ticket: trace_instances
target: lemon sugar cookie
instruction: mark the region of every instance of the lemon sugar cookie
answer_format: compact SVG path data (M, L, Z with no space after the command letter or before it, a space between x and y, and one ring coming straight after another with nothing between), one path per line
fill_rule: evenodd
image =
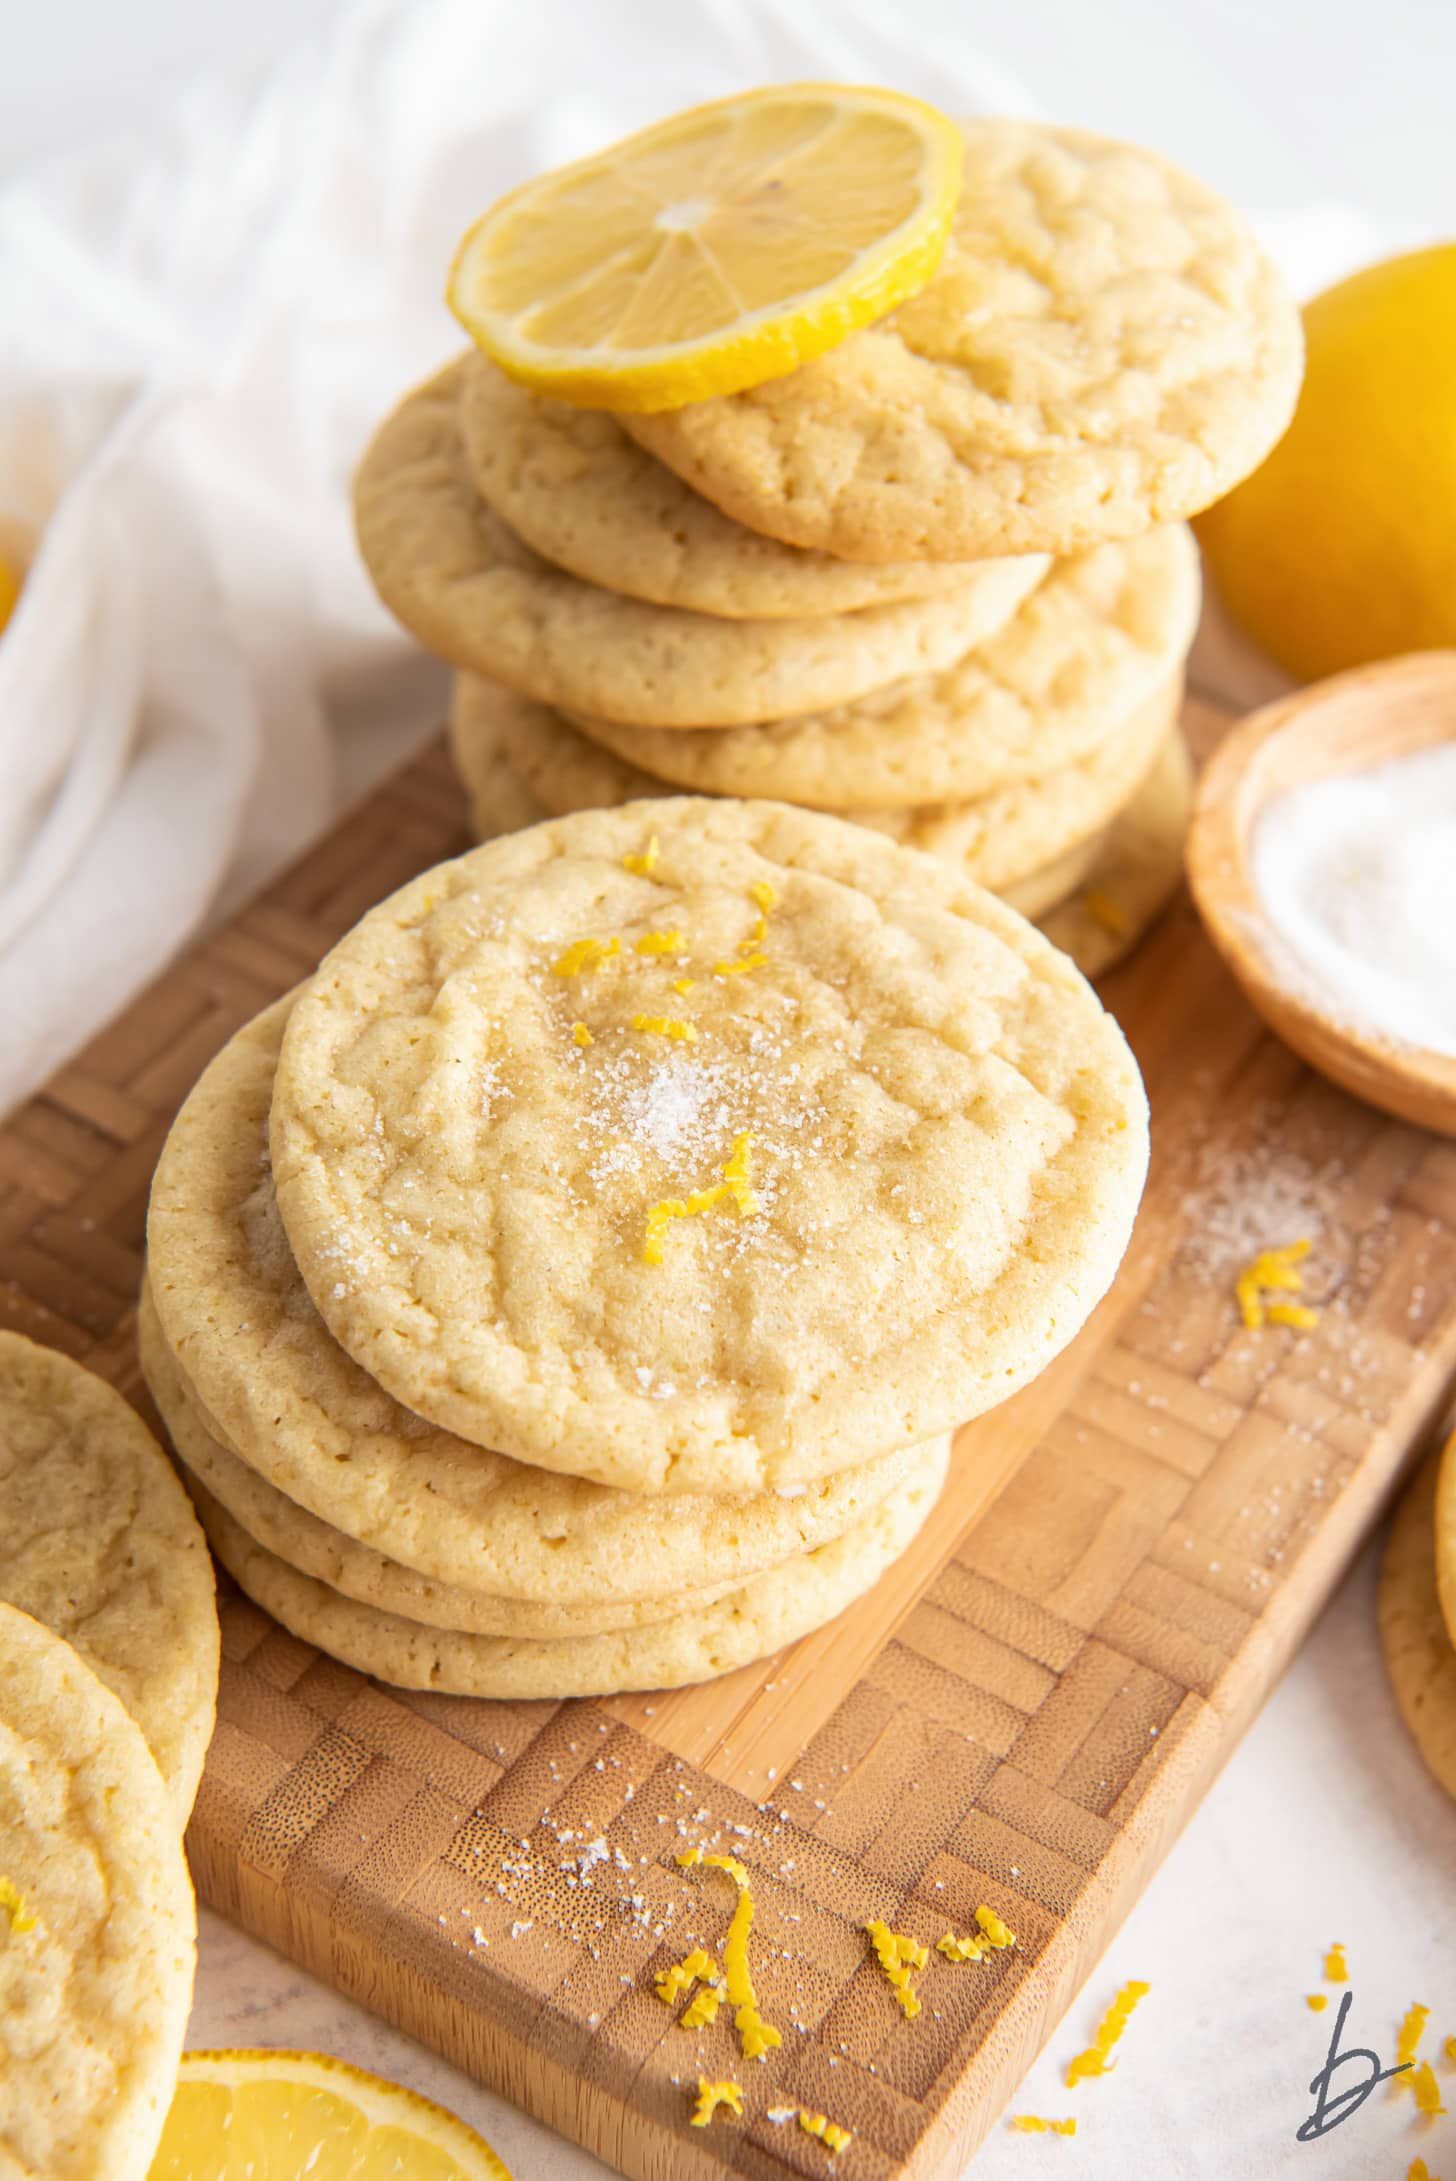
M347 1556L384 1602L370 1552L473 1600L473 1618L520 1629L553 1613L603 1614L610 1626L648 1615L653 1601L730 1585L840 1534L901 1483L912 1455L891 1451L790 1495L677 1496L660 1503L519 1463L441 1430L399 1404L338 1346L314 1308L281 1225L268 1165L267 1127L277 1056L290 1003L284 1000L241 1029L205 1070L177 1117L155 1172L149 1218L149 1277L142 1313L142 1366L169 1426L182 1393L222 1449L286 1499L268 1543L281 1544L284 1520L301 1532L290 1551L345 1554L345 1544L319 1536L307 1516L362 1549ZM195 1445L182 1444L180 1455L244 1522L255 1504L220 1486Z
M1059 562L997 633L976 641L948 666L904 678L847 704L797 717L712 731L668 731L592 718L571 705L563 708L582 732L640 768L689 791L774 798L843 810L964 800L1080 762L1106 744L1129 715L1180 670L1198 624L1201 593L1198 554L1191 532L1181 524Z
M7 1887L0 1925L0 2172L25 2181L146 2181L173 2090L190 2005L195 1954L195 1911L175 1810L139 1731L115 1697L63 1639L12 1606L0 1604L0 1877Z
M355 477L355 511L360 548L382 600L422 643L455 665L486 673L541 700L612 718L671 727L732 724L840 703L904 674L942 666L1003 623L1043 573L1038 560L989 562L947 593L813 618L731 621L620 596L549 566L475 496L466 477L455 416L460 372L456 366L407 397L378 432Z
M1450 1795L1456 1796L1456 1649L1442 1613L1437 1577L1438 1556L1450 1550L1436 1527L1438 1461L1433 1455L1425 1460L1399 1501L1382 1556L1377 1603L1378 1622L1386 1667L1401 1715L1431 1773Z
M775 619L838 614L947 591L981 578L976 564L921 561L872 565L799 550L736 524L638 445L611 414L544 398L518 386L484 356L467 360L459 381L458 422L471 481L481 496L534 552L583 581L662 605L733 619Z
M215 1717L220 1642L211 1562L192 1508L163 1450L121 1394L71 1359L8 1331L0 1334L0 1599L40 1620L75 1648L138 1724L169 1788L179 1828L191 1811Z
M1102 836L1141 788L1179 715L1183 685L1174 673L1080 760L963 800L856 809L841 814L882 834L943 858L1029 915L1070 893L1087 872ZM450 714L451 742L458 768L478 808L483 839L579 809L613 807L640 797L674 795L673 786L583 735L558 714L475 676L458 676Z
M441 1427L541 1466L644 1492L743 1493L791 1487L943 1431L1011 1394L1066 1344L1110 1282L1130 1232L1146 1165L1146 1099L1122 1035L1073 968L1028 925L946 866L834 819L780 806L682 799L580 814L498 841L424 875L363 918L293 1003L274 1084L269 1135L278 1208L303 1279L336 1340L399 1401Z
M929 284L882 322L859 331L783 379L661 415L627 418L634 437L734 519L786 542L856 560L960 559L1044 550L1063 554L1196 514L1256 467L1282 433L1294 409L1303 359L1299 314L1276 268L1235 209L1155 153L1079 130L1009 119L967 122L963 184L946 254Z
M198 1493L200 1511L217 1555L247 1594L297 1636L356 1669L394 1685L485 1698L567 1698L645 1689L668 1689L715 1678L779 1650L833 1619L867 1591L907 1547L927 1519L942 1488L949 1460L948 1440L921 1450L902 1487L838 1539L758 1576L717 1602L644 1626L552 1642L487 1637L432 1628L364 1606L293 1569L254 1540L201 1488Z
M1085 976L1101 976L1126 957L1167 905L1183 880L1184 844L1193 796L1193 766L1180 731L1167 736L1152 768L1127 804L1096 843L1086 868L1049 908L1035 912L1046 935L1072 957Z

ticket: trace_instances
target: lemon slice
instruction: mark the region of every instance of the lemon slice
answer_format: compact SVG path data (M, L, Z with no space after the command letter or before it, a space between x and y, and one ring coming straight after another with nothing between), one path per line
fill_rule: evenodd
M479 2134L429 2100L331 2057L301 2052L219 2051L184 2054L172 2105L149 2181L289 2181L306 2174L310 2181L425 2181L512 2181L506 2167Z
M466 234L451 270L446 300L475 342L518 382L581 406L647 411L731 393L788 373L925 286L940 259L955 207L962 163L961 134L947 118L915 98L878 88L803 84L770 87L689 110L589 158L538 177L497 202Z
M4 554L0 552L0 631L4 630L13 612L20 593L20 575L6 558Z

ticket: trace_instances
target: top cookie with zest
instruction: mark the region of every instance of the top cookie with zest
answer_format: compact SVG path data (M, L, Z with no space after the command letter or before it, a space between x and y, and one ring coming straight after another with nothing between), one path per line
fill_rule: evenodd
M524 1460L635 1491L725 1492L786 1488L948 1428L1015 1392L1072 1336L1110 1281L1131 1229L1146 1162L1146 1107L1136 1067L1116 1026L1070 964L1015 915L949 868L837 820L775 804L685 798L580 813L491 844L419 878L372 912L335 949L293 1008L276 1077L270 1132L277 1200L305 1281L335 1336L399 1401L443 1426Z

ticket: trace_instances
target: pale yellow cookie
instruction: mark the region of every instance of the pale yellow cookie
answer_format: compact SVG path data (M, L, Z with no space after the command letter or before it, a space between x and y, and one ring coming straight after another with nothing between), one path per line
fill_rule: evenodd
M117 1699L63 1639L12 1606L0 1605L0 2086L0 2173L9 2181L146 2181L174 2089L191 1996L195 1955L195 1910L175 1810L140 1732Z
M1144 781L1182 706L1182 676L1176 673L1084 758L976 797L917 806L860 808L842 814L896 840L942 857L1001 896L1034 882L1049 866L1072 867L1065 892L1079 881L1075 857L1115 819ZM613 807L641 797L672 795L673 787L578 733L558 714L476 677L458 676L451 714L451 738L457 764L484 821L477 829L486 838L577 809ZM497 808L505 820L490 821Z
M1386 1667L1400 1712L1431 1774L1456 1798L1456 1650L1442 1614L1437 1584L1437 1459L1427 1457L1398 1504L1382 1558L1377 1605L1378 1622Z
M122 1396L82 1365L11 1332L0 1334L0 1598L43 1622L72 1644L141 1728L172 1795L179 1828L191 1811L215 1719L220 1643L211 1562L192 1508L162 1448Z
M297 1636L362 1672L394 1685L483 1698L546 1699L682 1686L713 1679L775 1652L832 1620L867 1591L908 1546L934 1507L947 1473L948 1444L921 1451L905 1484L843 1536L756 1578L715 1604L639 1628L551 1642L457 1634L370 1609L292 1569L254 1540L200 1487L198 1505L218 1558L247 1594Z
M1053 908L1035 912L1045 933L1090 977L1106 974L1128 955L1159 916L1182 882L1184 842L1193 798L1193 768L1181 732L1168 735L1149 774L1102 838L1089 869Z
M482 1635L557 1639L637 1626L706 1606L742 1584L742 1576L682 1593L636 1600L618 1599L595 1605L541 1603L495 1597L437 1581L357 1541L306 1511L240 1460L220 1441L163 1341L149 1294L144 1288L139 1316L139 1337L147 1377L181 1465L253 1539L290 1566L364 1605L434 1627ZM908 1471L908 1457L895 1474Z
M1066 900L1093 870L1107 838L1107 831L1093 835L1017 880L1005 883L997 890L999 899L1033 921L1045 918L1046 914Z
M976 799L903 808L860 809L846 814L869 828L949 862L992 891L1018 883L1109 825L1145 779L1181 710L1184 684L1180 673L1136 708L1116 734L1082 759L1036 777L1013 782Z
M1439 1460L1435 1513L1437 1581L1443 1615L1448 1632L1456 1643L1456 1432L1448 1438Z
M1237 211L1156 154L1084 132L1018 120L966 123L966 166L955 226L938 273L917 297L793 373L740 394L623 421L636 439L738 522L798 546L869 561L1071 552L1193 515L1256 467L1282 433L1294 409L1302 370L1301 319L1279 273Z
M499 840L426 874L374 910L332 951L290 1015L275 1082L270 1133L278 1205L303 1277L336 1337L397 1399L465 1437L537 1463L639 1491L747 1492L793 1485L944 1430L1013 1393L1070 1339L1111 1280L1129 1234L1145 1171L1147 1105L1119 1029L1069 963L1020 918L948 867L838 820L780 805L683 798L578 814Z
M281 1226L267 1162L267 1121L277 1055L290 1003L283 1001L243 1028L211 1063L183 1105L156 1167L149 1218L149 1308L156 1309L158 1339L143 1346L143 1363L159 1405L170 1418L172 1402L158 1353L173 1358L213 1434L225 1448L299 1507L371 1551L499 1608L506 1599L556 1611L609 1607L618 1623L653 1600L734 1583L840 1534L901 1482L913 1456L887 1452L795 1493L675 1498L664 1504L521 1464L451 1435L400 1406L335 1343L310 1301Z
M543 558L587 582L651 602L732 619L776 619L838 614L953 590L960 584L1001 580L980 563L916 561L878 565L840 560L785 545L732 521L634 442L614 415L553 400L518 386L484 355L466 362L459 390L459 426L471 479L482 498Z
M697 733L626 726L564 708L582 732L646 772L695 792L767 797L844 810L967 800L1083 761L1108 742L1132 712L1179 671L1196 631L1200 602L1199 560L1190 530L1175 526L1058 563L1001 631L940 670L902 679L853 703L792 719Z
M453 664L486 674L540 700L604 717L666 727L722 725L775 717L843 702L905 674L941 667L1003 624L1043 575L1040 560L1006 561L973 572L947 594L866 608L856 614L738 622L627 598L555 569L530 550L475 496L464 474L455 416L458 369L453 368L409 396L381 428L360 466L354 490L360 548L383 601L423 644Z

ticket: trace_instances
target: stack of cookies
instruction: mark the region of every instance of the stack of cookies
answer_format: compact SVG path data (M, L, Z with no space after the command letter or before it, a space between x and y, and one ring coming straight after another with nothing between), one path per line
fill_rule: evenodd
M776 803L683 797L577 813L501 839L424 875L366 916L306 985L247 1025L206 1071L178 1117L154 1177L142 1361L215 1551L245 1590L296 1633L358 1668L402 1685L489 1696L554 1697L706 1680L767 1653L841 1612L910 1544L942 1488L953 1426L1012 1394L1070 1339L1110 1282L1130 1231L1146 1166L1146 1107L1136 1067L1117 1028L1064 955L953 867L845 822Z
M0 2169L8 2176L104 2175L107 2181L145 2181L172 2098L193 1984L196 1916L182 1841L215 1719L220 1644L211 1560L192 1508L162 1448L120 1394L75 1362L10 1332L0 1336L0 1758L0 2077L9 2092L0 2124Z
M1106 967L1157 911L1178 878L1190 775L1177 727L1185 659L1199 613L1198 557L1183 521L1255 467L1290 417L1301 373L1299 318L1276 273L1234 211L1153 154L1071 130L995 121L967 125L964 182L945 258L921 293L825 354L751 390L652 414L609 415L526 391L474 350L406 400L377 435L356 480L358 535L378 592L405 625L457 669L453 748L483 837L585 806L680 792L765 796L836 813L940 856L1047 926L1087 969Z

